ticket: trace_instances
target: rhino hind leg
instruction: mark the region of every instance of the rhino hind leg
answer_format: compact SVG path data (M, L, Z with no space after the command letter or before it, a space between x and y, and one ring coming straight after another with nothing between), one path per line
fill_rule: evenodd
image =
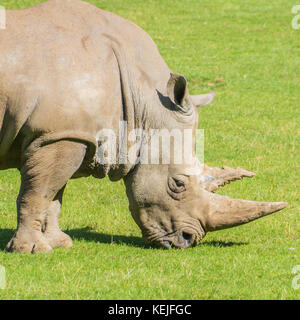
M62 231L59 227L59 218L62 202L62 198L65 187L65 185L58 193L51 203L46 213L45 219L42 225L42 230L43 234L46 238L49 244L52 248L56 248L60 247L64 248L68 248L72 247L72 241L71 237Z
M206 190L212 192L218 189L219 187L236 180L240 180L245 177L251 178L251 177L255 176L255 173L246 170L241 168L237 168L235 169L225 166L221 168L214 167L212 168L205 165L204 164L204 168L200 178L199 184Z
M62 140L44 146L39 148L32 146L27 149L24 156L24 164L20 171L21 173L21 187L17 201L18 221L17 229L13 237L7 246L7 250L13 252L35 253L40 252L49 252L52 250L51 241L48 240L47 234L42 232L43 227L47 221L47 213L51 213L49 217L51 221L52 214L57 213L57 201L56 196L81 165L86 153L86 145L77 142ZM56 218L49 224L53 226Z

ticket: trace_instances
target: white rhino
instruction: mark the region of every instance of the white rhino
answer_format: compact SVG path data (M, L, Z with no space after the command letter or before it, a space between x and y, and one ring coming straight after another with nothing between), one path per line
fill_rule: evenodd
M118 139L116 148L119 157L121 153L120 142L132 146L136 140L129 139L127 133L140 127L147 132L151 129L188 129L196 131L198 119L197 107L212 102L213 94L195 96L189 95L185 77L171 72L150 37L136 25L114 14L101 10L90 4L75 0L52 0L28 9L6 12L6 28L0 31L0 169L17 168L21 175L21 185L17 203L17 230L7 247L8 251L25 252L47 252L56 247L69 247L73 244L71 238L60 230L58 220L64 188L70 178L92 175L98 178L108 176L113 181L124 179L129 200L129 208L146 241L166 248L173 247L186 248L199 242L207 232L240 225L284 208L287 204L283 202L266 203L232 199L212 193L217 187L230 181L253 176L251 172L241 169L203 167L200 174L198 162L175 164L173 157L169 163L147 164L135 161L100 162L104 139L102 129L114 130ZM125 131L118 130L120 121L126 121ZM137 150L136 161L141 150ZM122 156L128 158L126 151Z

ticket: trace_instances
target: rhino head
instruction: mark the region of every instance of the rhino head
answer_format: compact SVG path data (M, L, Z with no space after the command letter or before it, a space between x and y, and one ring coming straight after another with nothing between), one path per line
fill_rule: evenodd
M140 228L144 239L151 244L166 248L186 248L198 244L208 232L238 226L284 208L288 204L284 202L258 202L235 199L214 194L214 190L228 182L246 177L251 177L256 174L240 168L236 169L225 167L221 169L202 166L196 159L193 164L184 162L176 164L173 157L168 164L146 164L138 163L134 168L124 179L129 200L129 207L135 221ZM164 108L169 112L168 117L160 114L160 118L167 118L163 125L169 129L176 128L183 130L189 128L195 133L198 125L198 116L197 107L210 103L213 99L213 94L194 96L189 95L186 79L180 75L172 74L167 85L166 96L160 95L160 101ZM159 150L161 160L165 150ZM195 138L192 142L195 146Z

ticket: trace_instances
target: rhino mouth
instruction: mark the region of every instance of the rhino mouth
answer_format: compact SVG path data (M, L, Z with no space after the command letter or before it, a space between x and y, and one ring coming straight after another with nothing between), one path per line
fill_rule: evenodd
M191 231L174 231L176 232L169 233L154 237L144 237L145 239L151 246L164 248L167 249L176 248L181 249L185 249L194 246L198 243L197 240L197 235L194 233L189 232Z

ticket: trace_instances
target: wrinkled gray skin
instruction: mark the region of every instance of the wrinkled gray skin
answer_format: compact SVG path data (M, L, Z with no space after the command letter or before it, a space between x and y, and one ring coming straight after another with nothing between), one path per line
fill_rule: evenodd
M103 11L85 2L66 0L52 0L25 10L7 11L7 28L0 31L0 169L18 168L21 175L21 187L17 202L18 218L17 230L7 247L8 251L23 252L47 252L56 247L70 247L73 240L59 229L58 220L64 188L70 178L92 175L98 178L108 176L113 181L124 179L129 200L129 208L145 239L150 242L166 248L173 247L185 248L198 243L207 232L239 225L284 208L286 203L266 203L236 200L216 195L212 192L229 181L254 176L251 172L241 169L203 167L201 173L199 163L177 165L171 164L99 164L103 138L101 128L112 128L119 134L119 121L127 120L127 133L135 128L152 129L196 129L198 118L197 107L211 103L214 94L195 96L189 95L186 79L180 75L172 73L162 58L150 37L134 24L111 13ZM126 141L129 148L136 141Z

